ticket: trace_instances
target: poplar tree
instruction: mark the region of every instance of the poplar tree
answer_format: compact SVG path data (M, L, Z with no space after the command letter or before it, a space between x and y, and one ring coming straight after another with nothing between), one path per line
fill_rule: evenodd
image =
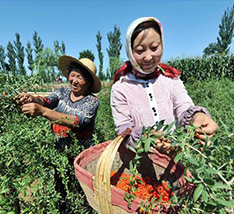
M35 65L34 67L33 51L30 41L29 43L28 41L27 46L25 49L26 53L27 53L28 67L28 68L31 72L31 76L35 75L34 74L34 69Z
M61 48L61 55L65 55L66 49L64 41L62 41Z
M120 52L122 47L121 38L121 33L120 28L115 25L114 27L114 31L112 32L111 30L108 34L107 32L107 36L109 43L109 48L107 48L107 52L109 57L109 63L110 71L111 79L116 71L116 67L115 67L113 62L116 62L116 60L120 60Z
M7 71L5 60L6 56L4 47L0 45L0 70L2 73L6 73Z
M25 59L24 46L23 48L22 44L20 40L20 36L19 33L16 33L15 36L16 36L16 40L14 42L14 47L16 59L17 59L18 69L17 68L18 72L16 72L20 75L26 75L26 71L24 65L24 57Z
M39 63L40 55L41 55L44 48L44 45L42 44L42 40L40 36L37 35L39 34L35 31L34 30L33 38L33 42L35 55L35 59L34 61L36 65Z
M104 56L102 52L102 47L101 43L102 37L100 31L98 31L98 33L96 35L97 42L96 46L98 51L99 65L99 70L98 75L101 80L105 79L104 78L103 69L103 60Z
M61 49L58 41L56 41L58 40L54 41L54 52L55 54L52 60L52 66L57 66L58 62L58 58L60 57L60 51Z
M88 58L94 62L95 57L91 50L86 49L88 50L84 50L80 52L79 53L79 59L84 58Z
M17 74L16 70L17 72L16 65L16 60L15 62L16 55L14 51L14 47L12 43L10 42L8 42L7 47L7 54L6 54L8 58L9 72L11 75L15 75Z
M230 10L229 11L229 6L225 11L223 16L221 20L221 24L219 26L219 35L217 38L217 42L215 43L211 43L205 48L203 52L205 57L211 55L219 54L222 55L226 55L228 54L230 49L229 45L231 44L233 35L234 35L234 4Z

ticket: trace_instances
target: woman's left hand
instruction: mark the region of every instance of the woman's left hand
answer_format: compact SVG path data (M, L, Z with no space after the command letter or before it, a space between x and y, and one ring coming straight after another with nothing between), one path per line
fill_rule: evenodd
M210 139L213 136L218 129L219 128L215 121L207 115L203 113L199 112L200 113L196 113L193 118L193 125L198 127L200 127L196 129L196 137L200 139L201 139L201 144L205 144L206 136L207 135ZM208 146L210 145L210 141L208 141Z
M35 103L28 103L21 106L21 108L23 113L30 116L41 116L43 113L45 109L42 105Z

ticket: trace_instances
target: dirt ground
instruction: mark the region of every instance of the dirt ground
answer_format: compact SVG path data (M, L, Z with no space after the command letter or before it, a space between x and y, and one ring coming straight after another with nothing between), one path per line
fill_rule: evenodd
M37 95L44 96L48 95L52 92L59 88L69 86L69 83L48 83L50 84L45 84L41 86L36 87L36 91L39 91L37 92L26 92L28 93L36 96Z

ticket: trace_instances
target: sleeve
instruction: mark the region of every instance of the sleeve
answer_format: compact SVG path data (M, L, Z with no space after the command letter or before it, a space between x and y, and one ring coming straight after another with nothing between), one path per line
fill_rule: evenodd
M186 111L183 113L182 114L180 117L180 125L185 126L190 124L190 122L193 118L196 113L201 112L209 116L210 118L211 116L207 109L203 107L199 106L190 106L187 111Z
M195 106L191 98L188 94L183 83L180 79L175 79L171 80L174 81L173 93L172 97L174 109L174 114L176 119L180 125L184 126L189 124L193 117L197 112L202 112L210 116L210 115L206 108L199 106Z
M130 137L126 143L126 144L127 149L130 145L134 147L134 142L139 140L142 133L142 127L136 127L134 123L128 108L127 101L125 96L119 89L115 87L117 85L114 85L111 90L111 107L113 119L116 127L115 130L117 135L121 134L124 131L128 128L132 129Z
M82 127L88 124L95 119L99 105L99 100L95 97L91 97L91 99L87 99L83 104L82 108L81 109L83 110L75 110L74 112L75 117L76 115L76 119L75 124L76 124L80 127Z
M53 109L57 107L59 100L59 98L61 95L63 88L59 88L61 89L58 89L53 92L49 95L43 98L44 102L45 102L45 106L51 109Z

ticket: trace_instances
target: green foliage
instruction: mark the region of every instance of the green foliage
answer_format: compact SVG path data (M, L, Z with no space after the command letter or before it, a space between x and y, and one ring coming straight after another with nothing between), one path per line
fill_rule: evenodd
M113 77L116 71L123 65L124 61L122 59L115 57L110 57L109 60L109 64L110 68L108 77L111 79L113 79Z
M65 46L63 42L61 46L57 40L54 43L54 51L48 47L44 48L44 46L42 43L42 39L38 36L37 32L34 32L33 39L34 49L35 55L36 53L34 60L29 61L31 62L31 67L36 70L36 74L35 72L36 77L40 79L41 83L48 82L55 82L58 74L58 69L57 65L59 57L65 52ZM34 61L34 64L32 64L33 62Z
M215 43L211 43L205 48L203 52L205 57L210 55L214 55L219 54L223 56L228 54L229 52L229 45L231 44L234 31L234 4L230 11L228 7L227 10L225 10L224 14L221 20L221 24L219 26L219 35L217 38L217 42Z
M214 119L220 126L220 132L226 133L226 129L233 133L233 119L232 121L233 116L232 112L234 111L234 85L232 80L226 79L220 79L222 80L199 81L190 82L185 85L187 89L189 94L193 100L196 106L197 105L203 106L207 108ZM232 131L231 130L232 127Z
M21 75L26 75L26 71L24 65L24 57L25 59L24 46L23 48L22 44L20 40L20 36L19 33L16 33L15 36L16 36L16 40L14 41L14 45L15 55L17 59L18 68L18 72L17 73Z
M62 151L55 149L55 137L50 130L50 122L42 118L31 118L22 114L20 108L14 104L14 96L22 91L35 91L40 81L34 77L30 78L26 76L11 76L0 72L0 214L19 213L60 213L59 208L62 201L65 200L67 207L66 213L95 213L89 205L82 190L74 174L74 167L70 163L83 149L76 140L70 147L66 146ZM188 129L179 129L171 136L171 140L175 146L179 147L181 151L175 160L180 161L190 170L194 178L186 178L194 183L196 187L192 200L184 200L183 213L230 213L233 205L233 198L234 156L234 142L233 117L234 105L233 101L234 93L234 82L230 79L210 79L206 81L198 78L194 82L189 75L186 80L186 87L195 104L203 106L207 108L220 128L216 135L213 138L211 147L207 148L204 146L202 153L199 149L199 145L194 138L194 127L188 127ZM101 92L97 95L100 101L100 105L96 119L95 128L95 142L99 143L115 138L114 123L111 113L110 102L110 93L111 85L107 82L103 83ZM55 168L56 166L65 186L67 197L63 199L60 193L55 190ZM147 135L143 149L147 152L152 142ZM227 68L231 65L222 64ZM224 68L223 73L227 72ZM229 59L229 63L233 62Z
M33 76L34 72L33 74L34 69L34 65L33 54L33 50L31 46L31 43L29 42L28 41L27 46L25 50L27 54L28 64L28 68L31 72L31 76Z
M115 61L120 59L120 52L122 47L121 38L120 40L121 34L120 28L118 28L115 24L114 29L113 33L111 30L108 34L107 32L107 36L109 44L109 49L108 47L107 51L109 58L109 66L111 77L110 75L111 79L116 71L116 67L114 63Z
M234 80L234 55L226 56L218 56L218 55L213 57L207 58L195 57L197 58L188 58L176 59L166 62L170 65L182 71L181 78L184 82L197 80L195 81L215 80L219 80L222 78L227 78L231 80Z
M0 72L4 74L13 75L27 75L25 67L24 68L25 51L27 55L28 68L31 73L28 75L33 76L36 75L36 77L40 79L41 82L54 82L59 74L58 67L58 59L60 56L65 54L65 45L63 41L61 46L57 40L54 43L54 50L48 48L44 48L41 38L35 30L33 37L33 48L30 42L28 42L24 52L23 46L20 40L20 34L18 33L15 34L16 38L13 45L11 42L8 42L6 54L4 47L0 46ZM7 56L8 63L5 62Z
M7 73L6 65L5 60L6 56L4 47L0 45L0 71L3 73Z
M33 39L34 50L35 56L35 63L37 64L39 60L39 57L44 48L44 46L42 42L42 40L40 36L37 35L39 34L35 31L34 30Z
M36 65L35 63L35 68L37 71L36 76L40 81L41 83L48 82L54 82L56 81L57 73L56 75L57 67L57 63L55 64L58 60L59 55L55 55L51 49L47 47L48 48L43 49L38 56L37 61Z
M21 109L14 102L15 95L22 91L33 91L33 86L38 82L34 78L20 77L10 77L5 84L1 84L0 91L0 175L0 214L12 213L16 214L23 213L71 213L77 214L96 213L89 206L75 176L72 160L85 148L79 145L79 142L75 141L70 145L66 145L60 149L55 149L55 137L50 128L50 121L39 117L34 118L28 117L21 113ZM55 168L62 179L67 196L63 198L60 193L56 191L55 174ZM60 206L62 202L66 204L66 209L61 212Z
M205 145L201 146L195 138L194 131L197 127L189 126L185 130L182 128L176 130L171 139L174 146L180 147L180 153L175 157L174 161L181 161L189 170L192 174L193 178L187 178L190 182L194 183L195 187L193 198L188 198L183 201L183 209L182 213L218 213L221 211L225 213L229 213L233 212L234 202L232 199L234 189L233 188L234 181L233 176L234 175L233 168L233 142L234 142L230 132L226 133L217 133L216 137L214 138L210 147L209 148Z
M8 42L7 49L8 65L8 70L10 75L16 75L17 73L16 63L15 59L16 55L15 53L13 44L10 42Z
M114 123L111 112L110 103L110 90L112 85L108 83L103 82L102 85L102 89L100 93L98 94L98 98L100 103L100 107L99 107L95 122L95 133L97 134L99 141L100 142L109 141L107 140L114 139L115 137L115 128Z
M88 50L84 50L80 52L79 53L79 59L83 58L87 58L93 61L94 61L95 57L91 50L90 50L86 49Z
M98 31L98 33L96 35L97 42L96 46L98 51L99 65L99 70L98 75L100 80L103 80L104 79L103 68L103 60L104 56L103 55L101 42L102 38L100 31Z
M61 52L61 55L65 55L66 51L66 47L64 42L63 40L60 48Z
M135 154L134 159L129 164L129 168L132 175L130 182L133 191L129 194L126 194L126 199L130 206L132 201L135 197L131 194L135 191L134 186L138 172L137 168L140 164L140 160L143 153L148 153L151 147L155 147L155 139L163 139L165 138L171 141L173 146L177 149L177 154L174 159L175 162L181 161L186 168L184 172L185 179L194 184L194 188L193 197L188 195L179 199L179 204L181 207L181 213L220 213L221 210L224 213L233 213L234 209L234 202L233 198L234 190L234 168L233 161L234 153L233 146L234 140L232 136L234 132L218 133L209 148L207 146L207 140L205 145L199 144L199 140L195 140L195 129L198 128L191 125L184 128L179 126L175 132L170 132L171 125L163 126L163 132L159 134L156 132L152 132L152 127L143 130L142 138L135 144L137 148L130 148ZM162 130L162 125L163 121L162 120L156 128L156 130ZM192 177L185 177L187 169L191 172Z

